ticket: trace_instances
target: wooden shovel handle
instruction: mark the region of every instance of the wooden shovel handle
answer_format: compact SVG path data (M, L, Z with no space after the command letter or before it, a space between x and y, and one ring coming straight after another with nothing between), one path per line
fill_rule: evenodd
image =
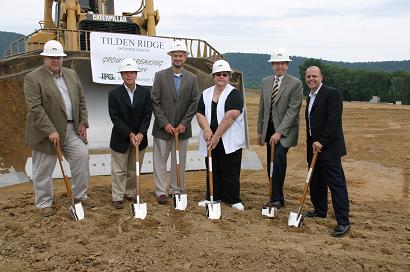
M72 199L72 191L71 186L66 175L65 170L64 172L63 162L63 158L62 153L60 149L59 144L58 144L54 147L56 154L60 167L62 173L66 188L68 197Z
M212 162L212 151L208 149L208 170L209 188L210 196L214 197L213 196L213 179Z
M300 201L300 205L299 207L298 214L300 214L308 191L310 182L313 175L319 152L316 150L314 153L313 157L308 173L307 177L305 182L304 189L302 197Z
M272 195L272 190L273 176L274 158L275 149L275 145L274 143L271 147L270 161L271 161L270 165L269 182L269 200L271 199Z
M136 167L136 195L139 196L140 194L140 171L139 150L139 145L137 145L136 147L135 145Z
M177 185L180 190L180 169L179 158L180 160L179 151L179 134L177 133L175 133L175 145L176 167L176 171Z

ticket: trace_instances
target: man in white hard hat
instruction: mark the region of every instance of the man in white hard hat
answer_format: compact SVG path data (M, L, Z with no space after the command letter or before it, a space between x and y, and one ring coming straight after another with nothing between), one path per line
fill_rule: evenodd
M258 116L257 129L258 139L261 146L267 143L267 155L268 177L270 172L271 152L271 147L275 144L272 183L272 193L271 198L266 205L278 208L284 207L285 201L283 191L283 187L286 174L287 162L287 153L289 148L297 145L299 128L299 114L302 101L302 96L303 86L300 80L288 74L287 75L288 66L291 61L287 52L283 49L276 49L272 54L268 62L271 63L274 74L263 79L261 83L259 111Z
M87 139L88 117L85 98L77 73L73 70L62 67L64 53L62 45L58 41L50 40L45 45L42 53L44 65L26 75L24 82L24 91L27 107L26 142L32 150L33 176L33 184L35 196L35 205L41 215L46 217L55 213L52 207L53 201L53 193L52 174L56 164L56 158L55 147L59 147L69 163L72 177L72 189L74 200L82 203L84 207L95 207L94 203L87 195L89 176L89 161L88 150L86 146Z
M119 72L123 80L123 84L110 91L108 101L109 112L111 120L113 124L110 143L110 147L112 151L111 157L112 171L112 199L113 207L117 209L122 209L124 199L136 202L135 190L136 188L135 180L136 174L136 152L135 148L139 148L139 154L140 170L142 165L145 149L148 145L147 136L147 131L149 127L152 113L152 105L150 91L145 87L136 84L137 74L141 71L134 60L130 58L126 58L120 62Z
M157 72L155 76L152 91L153 110L155 118L152 134L154 138L153 149L153 166L157 200L161 204L167 204L166 178L167 168L167 161L171 150L173 151L171 157L171 169L169 189L169 194L172 195L184 190L184 182L186 158L188 142L192 135L191 121L195 114L198 95L198 80L196 75L183 68L184 64L189 53L184 42L177 39L167 54L171 56L172 67ZM177 187L176 174L175 137L177 133L179 137L180 184L180 188Z

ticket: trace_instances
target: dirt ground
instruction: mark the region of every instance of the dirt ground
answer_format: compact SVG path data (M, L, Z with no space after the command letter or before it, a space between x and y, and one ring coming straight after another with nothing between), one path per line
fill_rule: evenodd
M66 196L62 179L55 182L55 206L57 214L45 220L36 214L33 202L34 195L31 184L22 184L0 189L0 271L267 271L410 271L410 200L409 196L410 176L410 106L382 105L372 105L365 103L345 103L344 116L344 129L349 153L343 160L349 188L351 211L351 232L343 238L333 238L328 234L335 224L332 208L327 219L306 219L304 227L296 229L287 227L288 214L297 207L306 175L304 122L302 117L299 145L290 150L288 157L288 170L285 185L286 207L279 211L279 216L273 220L260 217L260 208L267 198L267 181L265 171L241 171L241 195L247 211L236 211L226 205L222 205L222 218L218 221L211 221L205 215L204 210L195 204L204 197L205 172L201 171L187 173L188 210L182 212L174 210L171 201L166 205L158 205L153 194L153 178L151 174L142 175L142 198L148 205L148 217L143 221L132 218L131 203L127 203L124 210L114 210L111 206L110 176L91 177L90 194L96 201L99 207L86 211L86 219L79 222L72 221L68 215L69 201ZM252 148L265 165L264 149L256 145L256 119L258 104L258 95L253 92L247 92L248 117ZM305 209L312 208L308 197Z

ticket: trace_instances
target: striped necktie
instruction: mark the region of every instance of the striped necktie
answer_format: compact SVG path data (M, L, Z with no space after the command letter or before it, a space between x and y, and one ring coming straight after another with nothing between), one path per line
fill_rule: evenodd
M272 113L272 109L274 104L275 98L278 92L279 88L279 81L280 81L279 77L275 77L277 78L275 79L272 91L271 98L271 111Z

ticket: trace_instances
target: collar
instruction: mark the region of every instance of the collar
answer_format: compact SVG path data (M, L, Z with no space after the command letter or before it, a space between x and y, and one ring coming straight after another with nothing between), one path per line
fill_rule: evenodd
M61 68L60 71L58 74L56 74L48 69L44 64L45 69L51 74L53 78L57 79L63 75L62 70Z
M181 69L177 69L172 66L170 68L171 72L173 75L180 74L182 75L184 72L184 67L181 67ZM179 71L179 73L175 73L178 71Z
M136 83L133 89L132 90L128 88L128 87L125 83L123 84L126 90L131 93L135 93L134 92L136 89Z
M322 83L321 83L317 90L313 93L311 92L309 93L309 97L316 96L322 86Z
M278 81L282 81L282 80L285 75L285 74L281 76L279 76L279 77L275 75L274 78L275 76L275 80L278 79L280 80Z

